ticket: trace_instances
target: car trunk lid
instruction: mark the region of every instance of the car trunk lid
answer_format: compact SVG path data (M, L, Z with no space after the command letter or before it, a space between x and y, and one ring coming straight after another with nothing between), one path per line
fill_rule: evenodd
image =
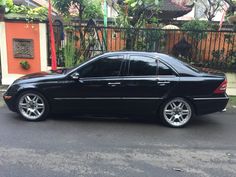
M224 74L222 71L221 71L209 68L198 68L200 72L201 70L201 75L208 77L214 77L218 76L219 77L226 78L225 72Z

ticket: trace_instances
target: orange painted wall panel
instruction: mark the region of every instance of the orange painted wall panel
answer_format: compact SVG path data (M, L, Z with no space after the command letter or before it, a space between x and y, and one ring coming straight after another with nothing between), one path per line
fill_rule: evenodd
M26 74L40 71L40 51L39 30L39 26L38 24L34 24L15 22L6 22L6 32L7 46L8 66L8 73L11 74ZM21 39L32 39L33 41L34 54L34 58L30 59L24 58L16 58L14 57L13 48L13 40L14 38ZM30 63L30 68L27 70L25 70L21 67L20 62L23 61L28 61L29 65ZM46 49L45 47L45 51L46 53Z

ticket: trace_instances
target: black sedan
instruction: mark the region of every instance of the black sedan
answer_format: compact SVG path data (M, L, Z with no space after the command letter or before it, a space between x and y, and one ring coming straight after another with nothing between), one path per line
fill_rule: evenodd
M166 125L173 127L181 127L187 124L194 115L206 114L221 111L226 107L228 100L226 93L227 81L224 75L215 73L203 72L177 59L167 55L158 53L138 52L113 52L100 55L93 58L73 69L66 69L55 72L44 72L36 73L24 76L16 80L8 89L3 97L10 110L19 113L25 120L35 121L44 120L49 113L69 113L73 112L95 114L132 115L155 115Z

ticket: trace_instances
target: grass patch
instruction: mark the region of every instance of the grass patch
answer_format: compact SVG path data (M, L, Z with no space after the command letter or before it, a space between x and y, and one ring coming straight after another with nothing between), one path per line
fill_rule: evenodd
M230 97L229 101L230 105L235 106L236 106L236 96L230 96L229 99Z

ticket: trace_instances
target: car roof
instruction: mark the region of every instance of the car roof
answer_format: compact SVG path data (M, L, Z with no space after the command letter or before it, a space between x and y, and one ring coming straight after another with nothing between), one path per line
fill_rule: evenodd
M159 53L155 52L151 52L137 51L115 51L113 52L108 52L104 53L105 55L108 54L116 55L117 54L129 54L133 55L131 54L142 55L147 55L152 56L150 55L155 56L157 56L155 55Z
M105 55L109 55L107 54L112 55L127 54L133 55L131 54L136 55L146 55L150 56L157 57L169 63L172 62L170 63L178 62L179 64L179 60L169 55L163 53L153 52L136 51L135 51L117 51L113 52L107 52L103 54Z
M116 51L114 52L108 52L98 55L94 58L95 59L98 57L110 55L120 55L124 54L133 55L141 55L153 57L158 58L165 63L170 67L176 71L179 75L186 76L198 76L199 74L199 73L193 70L186 66L183 62L176 58L166 54L154 52L150 52L134 51ZM66 74L69 75L75 71L77 69L85 64L89 62L94 61L93 58L92 60L90 60L77 67L71 71Z
M102 54L105 55L117 55L121 54L138 55L142 55L147 56L160 58L161 61L163 61L173 68L181 75L196 75L200 74L186 66L182 61L170 55L164 54L165 53L152 52L134 51L116 51L114 52L109 52Z

